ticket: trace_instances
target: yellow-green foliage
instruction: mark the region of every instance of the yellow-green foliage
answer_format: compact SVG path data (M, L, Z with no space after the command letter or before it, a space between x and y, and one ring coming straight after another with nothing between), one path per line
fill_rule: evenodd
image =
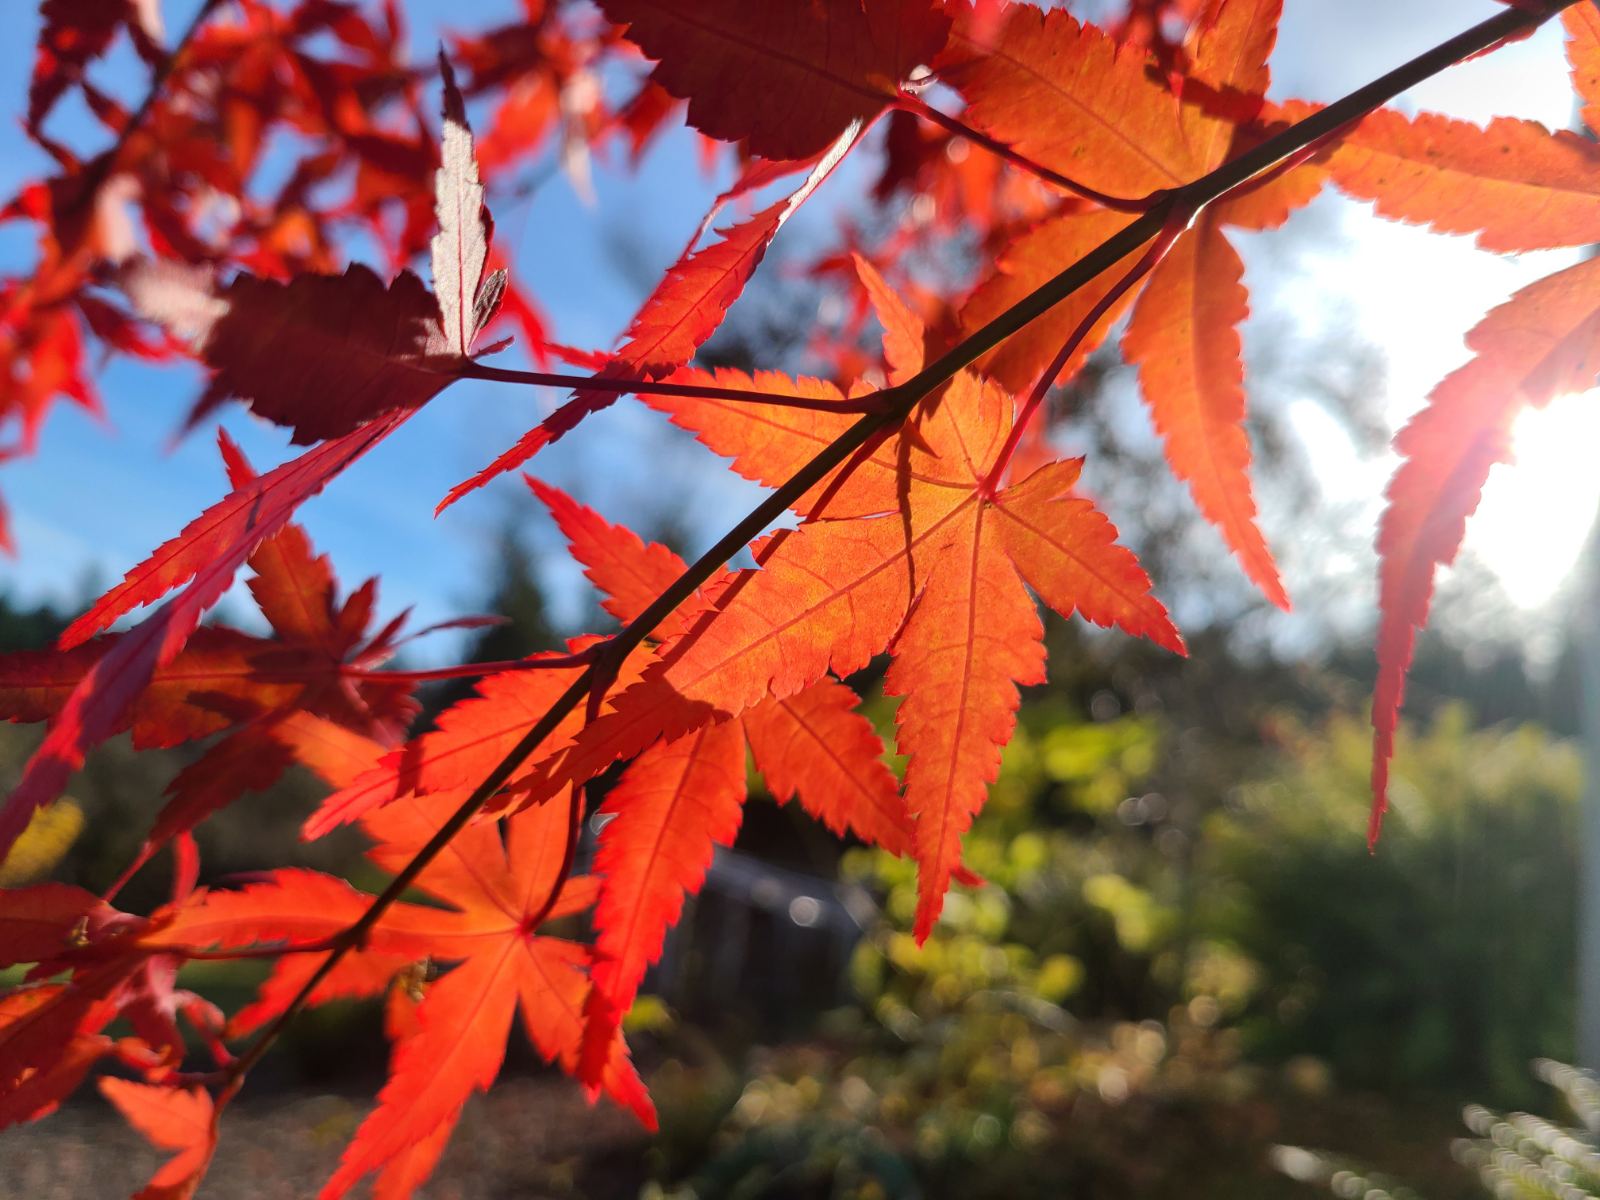
M1225 947L1192 938L1185 952L1174 876L1147 829L1132 829L1115 814L1146 787L1162 747L1159 724L1139 717L1088 725L1044 705L1029 712L981 819L965 840L965 860L987 883L951 892L936 933L919 949L909 933L916 902L915 865L880 853L859 850L848 857L845 873L881 897L884 919L857 945L851 976L861 1006L832 1022L833 1047L767 1052L731 1107L721 1135L729 1151L699 1183L703 1194L721 1194L718 1170L732 1172L752 1196L779 1176L773 1155L794 1155L793 1173L826 1172L838 1195L859 1194L841 1180L875 1180L860 1194L895 1194L884 1155L922 1179L950 1183L964 1172L983 1194L1054 1195L1099 1178L1134 1179L1128 1160L1141 1151L1118 1142L1131 1130L1095 1131L1125 1104L1161 1104L1201 1093L1236 1096L1245 1090L1230 1035L1215 1027L1244 992ZM1096 974L1125 973L1146 1018L1083 993ZM1063 1139L1081 1136L1085 1142L1063 1157ZM1167 974L1174 986L1150 984L1153 971ZM839 1146L852 1146L848 1164L835 1161ZM1185 962L1199 989L1181 980ZM1163 1170L1183 1156L1177 1147Z
M68 798L63 798L36 811L23 833L0 863L0 887L19 887L43 879L69 850L84 828L84 815L81 808Z
M1311 728L1279 719L1260 745L1183 747L1157 720L1138 716L1088 724L1049 700L1028 707L989 803L965 840L965 862L988 883L954 890L928 944L914 946L915 865L874 851L852 851L844 872L880 899L882 919L867 930L851 964L857 1004L833 1017L816 1043L759 1053L728 1101L709 1168L696 1177L696 1196L756 1196L804 1178L792 1195L1281 1196L1289 1181L1264 1182L1267 1128L1281 1116L1261 1088L1289 1088L1302 1104L1342 1082L1404 1082L1435 1089L1521 1078L1528 1057L1562 1045L1567 1034L1576 755L1534 729L1473 731L1465 713L1453 709L1403 745L1392 818L1376 857L1365 850L1369 727L1354 717Z

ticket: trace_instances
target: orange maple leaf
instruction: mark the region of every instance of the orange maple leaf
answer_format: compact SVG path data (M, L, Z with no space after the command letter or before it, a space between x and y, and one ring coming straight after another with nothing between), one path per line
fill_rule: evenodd
M360 951L350 953L310 1000L377 995L409 964L421 960L455 965L431 984L395 1046L390 1078L321 1195L336 1198L374 1170L391 1194L404 1194L397 1177L414 1183L427 1175L471 1092L488 1088L498 1073L515 1012L540 1056L570 1072L577 1068L592 955L587 947L543 933L542 924L584 911L595 902L596 879L559 880L568 834L566 805L548 804L529 808L503 821L483 821L466 827L417 878L414 885L447 908L398 903L385 912ZM239 1029L259 1024L281 1011L316 967L320 954L293 954L294 947L321 943L352 925L373 900L340 880L308 871L282 870L236 891L212 891L145 939L146 944L189 949L280 943L286 950ZM377 841L368 856L389 872L403 868L455 807L447 797L406 797L365 815L362 828ZM653 1129L655 1113L619 1039L613 1040L596 1084ZM321 760L331 782L347 782L384 749L337 730L344 753Z
M50 729L0 812L0 856L10 847L36 809L59 794L88 751L118 730L156 672L177 658L206 610L222 597L236 572L260 544L287 525L296 507L388 433L408 414L400 413L376 420L344 436L324 443L231 492L138 567L63 633L60 644L66 651L99 633L124 613L187 582L187 587L126 633L87 667L52 719Z
M1176 89L1166 85L1145 54L1060 11L1015 7L992 44L981 44L959 24L939 69L967 100L966 119L1051 169L1105 195L1134 200L1182 186L1221 165L1257 136L1252 125L1261 112L1282 0L1212 0L1195 23L1188 47L1189 68ZM1216 206L1179 237L1136 298L1132 291L1109 308L1063 368L1074 372L1130 306L1133 314L1121 349L1140 372L1141 389L1176 475L1188 483L1198 508L1219 529L1250 578L1274 604L1288 608L1288 599L1257 522L1250 480L1239 325L1249 312L1241 262L1222 231L1228 224L1257 229L1276 226L1321 188L1320 167L1304 166ZM1001 254L996 275L978 290L961 314L963 329L977 328L1127 223L1129 218L1072 202ZM1027 387L1130 263L1125 260L995 352L983 365L1017 390Z
M849 831L896 854L910 851L913 830L895 779L884 762L884 746L868 721L855 711L859 698L843 684L824 678L791 696L763 701L730 722L706 726L647 749L622 776L599 810L608 821L600 831L594 869L604 880L596 910L596 963L580 1076L597 1085L614 1035L649 966L658 959L667 929L678 919L685 896L699 891L716 847L734 843L747 797L745 763L747 746L775 799L782 803L794 797L837 835ZM604 593L606 608L622 621L632 620L687 568L666 546L643 541L556 489L530 478L527 483L549 508L587 576ZM700 609L733 580L725 572L669 617L656 631L664 637L680 634Z
M793 696L831 672L841 676L863 667L876 652L892 649L889 689L905 697L898 714L900 746L911 755L906 788L921 869L917 935L927 937L958 859L960 838L981 805L1013 726L1019 685L1043 681L1043 632L1024 581L1053 609L1142 635L1181 653L1182 643L1132 553L1115 544L1115 528L1085 500L1069 498L1080 462L1054 462L1006 489L991 493L987 478L1010 428L1012 401L1000 388L963 372L915 426L812 489L795 507L810 519L797 529L777 534L758 551L759 570L740 572L706 612L663 646L661 661L541 769L545 788L590 777L614 759L638 753L659 737L678 738L708 721L738 716L767 700ZM847 415L807 410L755 411L730 401L652 399L746 473L770 482L838 433ZM773 389L779 378L717 373L718 385ZM796 394L827 394L827 385L803 380L789 384Z
M145 1084L109 1077L98 1080L101 1092L144 1137L158 1147L179 1152L164 1164L133 1200L186 1200L194 1194L214 1152L217 1136L217 1115L210 1094L200 1087L184 1088Z

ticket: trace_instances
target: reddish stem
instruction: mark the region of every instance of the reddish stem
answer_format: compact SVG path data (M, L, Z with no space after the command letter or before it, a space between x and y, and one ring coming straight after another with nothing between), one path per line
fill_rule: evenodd
M1005 144L967 125L959 119L934 108L913 94L901 92L895 100L896 106L967 140L1051 185L1091 201L1109 210L1136 214L1146 212L1153 208L1164 193L1135 199L1112 196L1077 182L1031 159Z
M405 671L372 670L351 666L342 667L340 674L344 677L357 680L381 682L407 682L416 683L474 677L516 671L570 669L587 666L594 660L596 646L577 653L553 657L487 661L423 670Z
M581 826L583 784L573 784L570 789L566 841L561 867L540 908L525 924L530 934L537 930L549 916L570 877L575 861Z
M276 958L287 954L306 953L323 953L331 950L338 944L337 936L331 936L312 942L298 944L254 946L222 950L205 950L173 949L168 951L187 960L200 961L228 961L246 959Z
M1193 219L1194 209L1178 208L1172 213L1140 259L1097 301L1074 329L1053 360L1035 383L994 463L979 489L982 495L992 499L1031 419L1042 403L1050 388L1094 326L1132 286L1154 269Z

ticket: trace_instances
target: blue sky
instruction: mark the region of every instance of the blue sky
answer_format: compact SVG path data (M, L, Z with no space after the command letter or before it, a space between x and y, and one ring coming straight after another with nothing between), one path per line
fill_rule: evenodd
M169 453L167 444L198 388L197 371L116 361L100 378L111 422L102 425L63 404L47 422L39 456L0 468L0 489L11 508L21 554L0 566L0 586L18 600L77 600L89 578L107 585L224 492L222 474L210 434L194 435ZM531 425L556 398L548 391L471 382L454 386L303 510L305 523L348 585L381 573L386 611L410 604L429 621L468 611L488 586L495 535L506 520L533 523L551 544L521 484L509 477L434 520L435 501ZM1388 403L1395 420L1420 403L1430 383L1461 358L1460 336L1488 306L1562 261L1546 254L1503 261L1471 250L1464 239L1438 238L1378 222L1358 206L1329 196L1279 235L1253 240L1245 251L1252 274L1280 282L1255 296L1257 313L1290 313L1299 325L1349 329L1389 350ZM529 200L496 205L497 235L512 251L516 274L549 313L557 338L580 345L609 346L632 314L645 284L671 263L723 180L703 175L688 138L668 135L655 146L637 173L596 167L592 209L557 175ZM649 527L665 511L710 542L754 494L639 406L625 401L538 459L540 472L613 516ZM1491 1L1289 0L1274 70L1276 95L1331 99L1496 9ZM1556 27L1532 40L1454 71L1407 96L1404 107L1431 107L1476 120L1505 112L1565 124L1572 108ZM515 15L514 0L411 0L416 55L432 54L442 21L482 29ZM826 238L836 215L859 195L868 164L858 163L838 173L781 234L787 241ZM35 4L13 6L13 36L0 41L0 105L20 115L36 30ZM0 129L0 192L8 195L44 166L13 120ZM234 409L222 421L261 466L287 456L285 434ZM543 564L566 612L576 612L582 585L576 570L553 555ZM15 270L30 260L31 248L14 227L0 227L0 269ZM1387 467L1367 464L1348 483L1352 497L1375 499ZM193 6L188 0L163 0L168 29L181 28ZM632 269L616 266L619 232ZM1332 446L1329 470L1346 469ZM516 349L495 361L518 366ZM425 656L446 655L448 641Z

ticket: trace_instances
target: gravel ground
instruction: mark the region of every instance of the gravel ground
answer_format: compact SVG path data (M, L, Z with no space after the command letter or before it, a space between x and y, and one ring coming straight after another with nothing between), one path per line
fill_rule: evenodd
M433 1179L417 1195L428 1200L503 1200L632 1197L638 1195L639 1163L648 1140L629 1116L603 1105L590 1109L571 1081L554 1078L508 1079L471 1101ZM303 1200L314 1195L333 1170L341 1152L370 1107L372 1095L290 1094L237 1101L224 1116L217 1154L197 1196L202 1200ZM82 1098L40 1122L0 1134L0 1197L4 1200L119 1200L141 1189L164 1157L142 1141L92 1089L82 1090Z

